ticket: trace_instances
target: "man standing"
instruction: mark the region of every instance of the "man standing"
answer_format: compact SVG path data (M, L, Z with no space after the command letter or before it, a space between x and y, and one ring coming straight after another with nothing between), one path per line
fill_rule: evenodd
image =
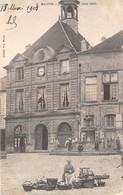
M72 184L73 172L74 174L75 170L73 166L74 165L72 165L70 160L67 160L67 163L64 167L65 183L69 185L70 184Z
M121 159L122 171L122 179L123 177L123 150L122 148L120 153L121 155Z
M121 147L121 145L119 135L116 140L116 143L117 151L120 151Z

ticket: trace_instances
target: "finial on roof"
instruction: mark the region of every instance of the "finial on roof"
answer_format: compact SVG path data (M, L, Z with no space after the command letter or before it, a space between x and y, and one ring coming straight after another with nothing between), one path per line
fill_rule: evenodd
M25 46L26 50L29 48L30 48L31 44L29 44Z
M106 37L104 36L102 36L101 40L102 42L106 40Z

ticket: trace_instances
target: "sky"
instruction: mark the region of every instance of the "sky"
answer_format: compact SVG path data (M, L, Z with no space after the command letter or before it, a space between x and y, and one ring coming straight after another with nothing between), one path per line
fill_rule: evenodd
M4 0L0 0L0 77L5 76L6 72L3 68L5 66L15 57L17 53L22 53L25 51L25 47L29 44L32 44L40 37L55 23L56 23L60 15L60 5L58 4L59 0L6 0L4 3ZM104 36L108 38L122 30L123 30L123 0L80 0L79 11L79 31L86 39L89 43L93 46L101 42L101 37ZM6 11L5 8L5 3L6 5Z

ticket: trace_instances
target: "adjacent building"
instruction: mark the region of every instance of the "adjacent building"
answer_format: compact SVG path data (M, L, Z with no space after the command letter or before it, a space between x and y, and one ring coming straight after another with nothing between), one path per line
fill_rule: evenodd
M0 151L5 151L5 125L6 109L6 77L5 77L1 79L0 80Z
M98 141L102 143L101 147L106 148L116 149L118 140L122 143L123 137L123 31L121 31L108 39L103 39L101 43L89 50L82 53L77 54L76 59L80 67L80 72L79 76L80 80L80 95L81 99L80 103L81 107L80 106L81 120L81 131L82 135L86 135L88 141ZM91 126L86 128L85 126Z

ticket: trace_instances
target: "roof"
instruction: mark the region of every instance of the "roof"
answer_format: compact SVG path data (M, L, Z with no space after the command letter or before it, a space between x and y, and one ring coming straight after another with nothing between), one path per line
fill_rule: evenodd
M109 38L95 46L91 49L87 51L83 52L83 54L99 53L112 52L122 52L123 50L123 30L121 31Z
M71 48L76 52L80 52L81 50L81 42L84 38L83 36L78 33L77 35L70 26L65 23L64 23L59 20L43 35L29 48L23 53L24 56L29 57L30 57L31 52L36 48L40 47L47 46L51 47L57 54L57 51L60 47L62 45L66 45Z

